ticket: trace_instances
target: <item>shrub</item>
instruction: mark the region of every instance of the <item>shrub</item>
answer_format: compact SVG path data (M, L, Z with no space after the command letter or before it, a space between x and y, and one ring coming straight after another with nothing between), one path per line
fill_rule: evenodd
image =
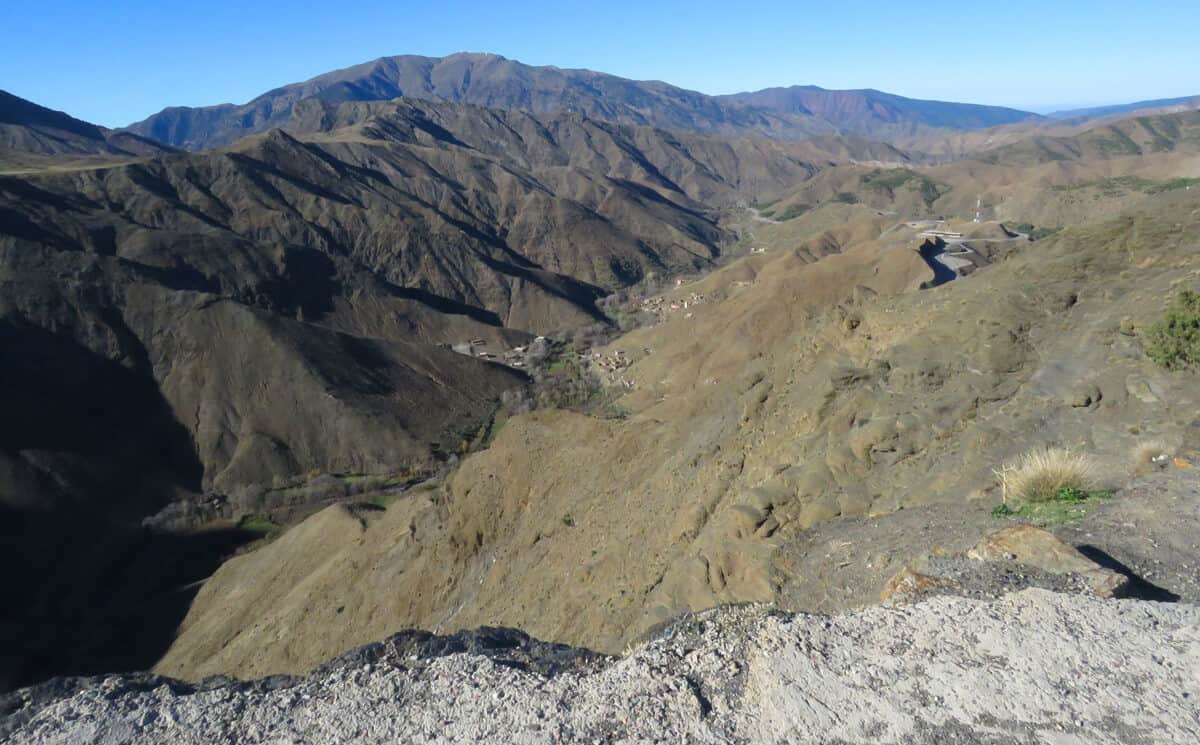
M1165 317L1154 323L1147 332L1146 353L1153 361L1169 369L1181 369L1200 365L1200 294L1186 290L1178 294L1169 308Z
M1000 480L1005 505L1012 501L1022 503L1056 501L1064 501L1064 495L1069 496L1080 494L1086 495L1095 488L1095 469L1091 459L1063 448L1047 448L1029 452L995 472Z

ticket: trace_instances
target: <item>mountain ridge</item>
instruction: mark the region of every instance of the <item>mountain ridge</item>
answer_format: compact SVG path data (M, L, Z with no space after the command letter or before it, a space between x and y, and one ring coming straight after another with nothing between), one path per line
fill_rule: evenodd
M873 91L821 91L817 97L826 100L823 116L803 108L759 106L745 100L764 92L715 97L657 81L635 81L591 70L528 65L489 53L459 53L440 58L406 55L383 57L270 90L244 104L223 104L207 107L170 107L124 129L178 147L193 149L223 145L283 122L296 102L309 96L332 102L387 100L401 96L452 101L541 114L574 111L593 119L729 137L755 135L795 141L822 134L910 134L957 126L977 127L1024 120L1038 115L997 107L924 101ZM842 118L841 111L853 111L853 117ZM924 120L935 115L938 125ZM852 103L837 104L843 98Z
M748 103L776 111L804 111L837 123L844 134L896 137L943 129L960 130L982 129L1007 124L1042 121L1043 117L1033 113L1006 107L909 98L873 89L831 90L812 85L796 85L732 94L718 98Z
M108 129L73 117L68 114L45 107L0 89L0 162L33 158L64 156L110 156L135 157L170 152L173 148L133 133Z
M1057 111L1051 112L1045 115L1048 119L1093 119L1122 114L1130 114L1144 110L1161 109L1172 107L1180 107L1184 110L1200 107L1200 94L1186 96L1160 99L1146 100L1122 104L1114 104Z

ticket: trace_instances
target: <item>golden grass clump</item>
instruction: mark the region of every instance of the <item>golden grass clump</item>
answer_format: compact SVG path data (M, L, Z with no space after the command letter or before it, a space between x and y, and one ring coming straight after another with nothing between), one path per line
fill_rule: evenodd
M1168 463L1175 452L1175 448L1160 440L1151 440L1138 443L1133 452L1133 458L1136 473L1141 474L1148 473L1156 468L1163 467Z
M1014 461L995 471L1001 483L1003 498L1006 505L1011 501L1022 503L1044 502L1062 498L1063 493L1086 493L1094 490L1096 486L1095 466L1087 456L1062 448L1045 448L1026 453Z

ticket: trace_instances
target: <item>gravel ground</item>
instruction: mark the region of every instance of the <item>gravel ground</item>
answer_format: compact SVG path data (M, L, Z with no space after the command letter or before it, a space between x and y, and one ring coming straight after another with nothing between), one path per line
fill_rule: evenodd
M729 607L686 619L623 659L613 660L530 641L518 633L488 630L482 643L405 636L349 654L308 676L252 682L214 681L196 687L148 675L56 680L0 699L0 735L15 743L453 743L815 742L830 743L1200 743L1200 607L1132 600L1110 601L1031 588L993 601L945 596L908 606L874 608L838 616L789 615L756 606Z

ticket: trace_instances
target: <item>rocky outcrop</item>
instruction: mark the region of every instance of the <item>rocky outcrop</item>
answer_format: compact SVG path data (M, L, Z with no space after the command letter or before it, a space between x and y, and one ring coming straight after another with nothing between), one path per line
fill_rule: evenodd
M1028 587L1039 587L1064 592L1077 592L1108 598L1125 596L1130 586L1130 577L1099 565L1048 530L1027 524L1021 524L997 531L985 537L964 554L938 554L916 561L891 578L881 594L881 600L895 603L909 602L935 594L954 594L979 597L992 597L1011 591Z
M0 735L15 745L86 741L98 744L412 742L653 742L1024 743L1028 742L1189 743L1200 729L1200 609L1194 606L1097 599L1029 590L990 602L945 596L901 608L878 608L841 616L790 616L758 606L726 608L680 620L623 659L612 661L534 642L518 634L491 631L449 639L404 636L342 658L304 678L275 678L243 683L215 679L196 686L146 675L57 680L0 699Z

